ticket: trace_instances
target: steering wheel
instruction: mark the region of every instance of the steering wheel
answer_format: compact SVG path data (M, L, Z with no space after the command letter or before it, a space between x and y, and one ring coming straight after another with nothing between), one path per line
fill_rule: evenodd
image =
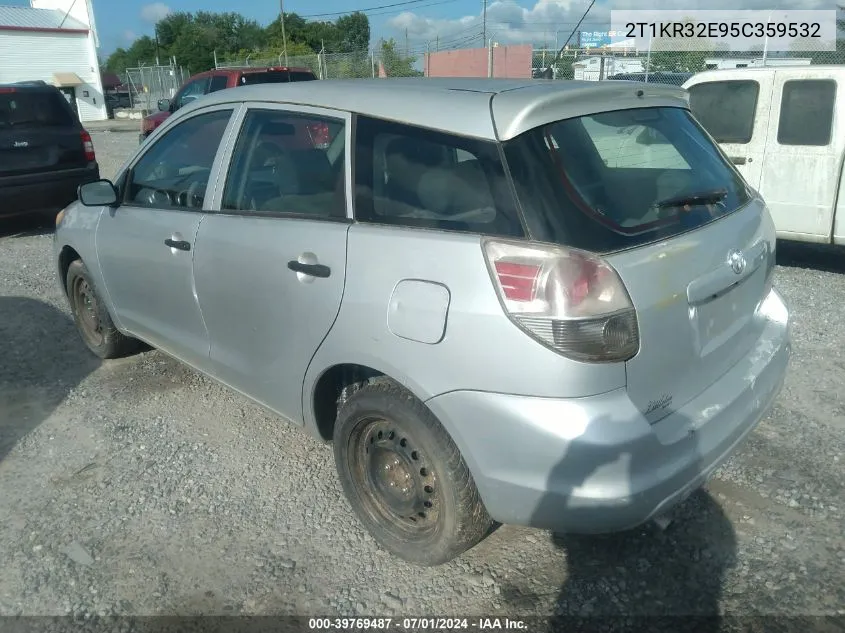
M185 201L185 206L191 208L202 208L203 200L198 199L200 193L201 193L205 186L201 181L194 181L188 188L185 193L186 200Z
M172 206L171 196L165 191L149 188L144 188L135 198L136 201L153 208L167 208Z

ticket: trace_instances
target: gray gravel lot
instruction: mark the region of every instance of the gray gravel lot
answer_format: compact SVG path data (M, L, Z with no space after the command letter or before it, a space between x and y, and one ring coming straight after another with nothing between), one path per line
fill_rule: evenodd
M790 305L794 321L794 356L786 386L773 412L707 488L676 511L676 521L663 532L651 527L617 537L556 539L541 531L504 526L461 559L436 569L413 568L381 552L352 516L335 476L331 450L222 387L154 351L102 364L83 348L55 282L49 232L0 226L0 568L0 615L91 614L479 614L519 615L565 613L596 614L636 613L845 614L845 389L845 325L840 312L845 302L845 252L782 245L776 283ZM104 177L112 174L137 144L137 133L99 133L93 134Z

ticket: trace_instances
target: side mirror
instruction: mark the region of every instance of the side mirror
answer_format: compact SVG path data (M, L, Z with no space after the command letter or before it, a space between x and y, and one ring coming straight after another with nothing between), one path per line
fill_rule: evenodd
M163 112L168 111L170 110L171 104L170 100L165 98L158 101L158 107L159 111Z
M92 207L101 206L113 206L117 204L118 198L117 190L112 182L108 180L102 179L97 181L86 183L80 186L78 190L78 198L83 205Z

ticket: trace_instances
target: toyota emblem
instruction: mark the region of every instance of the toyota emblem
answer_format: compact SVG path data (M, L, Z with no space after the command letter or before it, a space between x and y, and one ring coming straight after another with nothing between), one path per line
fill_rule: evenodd
M733 250L728 254L728 262L734 273L738 275L744 272L746 265L746 260L744 255L741 251Z

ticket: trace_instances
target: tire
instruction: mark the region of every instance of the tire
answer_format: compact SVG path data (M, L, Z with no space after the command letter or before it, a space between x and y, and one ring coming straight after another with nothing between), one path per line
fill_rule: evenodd
M483 540L492 524L468 468L455 444L429 409L409 392L394 382L378 378L353 394L340 409L334 431L334 452L337 469L344 492L356 515L380 546L401 559L423 566L434 566L448 562Z
M123 334L117 330L105 306L96 292L92 278L84 263L80 260L75 260L70 264L66 278L66 287L73 318L80 335L87 346L95 355L102 359L110 359L123 357L140 350L140 342Z

